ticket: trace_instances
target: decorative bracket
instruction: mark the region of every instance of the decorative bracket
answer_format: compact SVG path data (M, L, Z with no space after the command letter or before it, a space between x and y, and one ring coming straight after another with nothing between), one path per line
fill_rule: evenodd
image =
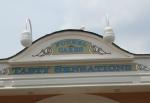
M137 64L136 66L136 70L139 71L150 71L150 67L146 66L142 64Z

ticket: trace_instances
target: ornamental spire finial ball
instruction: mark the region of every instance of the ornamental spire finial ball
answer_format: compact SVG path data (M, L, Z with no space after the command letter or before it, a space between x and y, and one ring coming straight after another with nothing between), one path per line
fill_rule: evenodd
M25 47L30 47L28 46L32 45L32 29L31 22L29 18L27 18L26 21L26 28L21 34L21 44Z
M112 28L109 23L109 19L107 15L106 18L106 24L107 24L104 30L104 33L103 38L106 42L110 43L114 42L115 38L115 36Z

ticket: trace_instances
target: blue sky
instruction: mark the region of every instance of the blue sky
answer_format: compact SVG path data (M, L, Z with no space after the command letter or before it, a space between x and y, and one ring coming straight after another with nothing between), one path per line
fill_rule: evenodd
M105 23L105 15L109 13L110 19L110 23L114 30L116 38L115 43L121 47L131 52L136 53L150 53L150 14L150 0L0 0L0 37L0 47L1 49L0 54L0 58L3 58L11 56L23 49L22 45L20 43L20 33L24 30L26 18L28 17L32 20L33 34L33 41L45 35L53 32L59 30L72 28L73 29L78 29L84 26L85 30L94 32L102 35L104 31Z

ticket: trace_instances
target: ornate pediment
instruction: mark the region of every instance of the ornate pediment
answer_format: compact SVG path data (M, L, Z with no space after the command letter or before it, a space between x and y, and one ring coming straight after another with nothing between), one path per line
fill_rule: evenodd
M25 62L41 62L48 61L46 62L63 61L72 61L77 60L75 61L82 60L102 60L100 61L107 60L113 60L130 59L130 61L133 57L133 55L122 50L111 43L108 43L104 41L102 37L90 32L85 31L71 30L64 30L66 31L61 31L53 33L53 35L48 35L40 39L35 42L28 48L16 56L10 59L9 61L10 63Z
M39 53L31 55L34 57L40 57L52 55L58 55L73 54L94 54L105 55L109 55L112 53L109 51L107 51L102 48L97 46L98 45L93 45L93 44L87 41L78 39L63 39L65 40L61 40L56 42L45 48L40 50Z

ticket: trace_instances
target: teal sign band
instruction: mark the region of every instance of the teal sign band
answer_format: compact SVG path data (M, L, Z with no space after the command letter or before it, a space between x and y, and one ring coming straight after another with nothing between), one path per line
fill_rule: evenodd
M133 71L132 66L134 65L128 64L103 64L103 65L101 64L99 65L63 65L51 66L41 67L43 66L39 67L14 67L10 69L9 74L11 75L26 74L44 74L59 73L79 73L94 72L120 72L129 71Z
M52 45L53 50L53 54L69 54L67 53L72 54L77 54L82 53L80 54L84 53L85 54L90 53L90 51L91 43L88 42L83 40L77 39L64 39L66 40L61 40L53 44Z

